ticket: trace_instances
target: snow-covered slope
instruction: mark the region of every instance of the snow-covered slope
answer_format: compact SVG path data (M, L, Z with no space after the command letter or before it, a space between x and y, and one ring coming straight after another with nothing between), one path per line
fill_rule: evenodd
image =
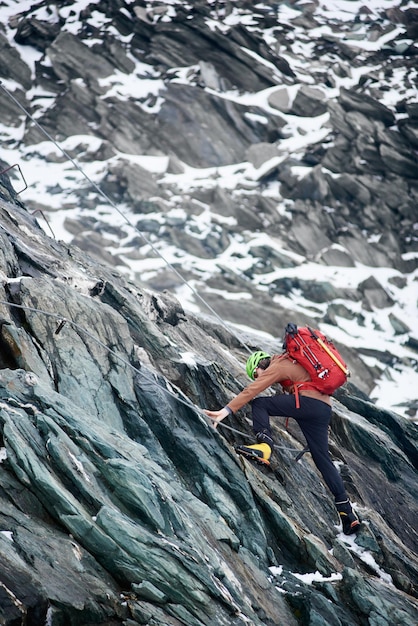
M2 46L0 105L2 109L0 155L5 167L19 164L9 172L17 192L28 184L20 197L50 235L75 244L151 287L176 292L185 308L205 310L203 301L225 321L260 331L270 346L282 333L282 320L290 316L298 323L312 322L350 351L356 350L371 374L362 387L379 405L413 417L417 411L417 225L414 138L418 137L410 107L417 106L417 3L384 1L270 2L87 2L51 3L5 0L0 7L0 38ZM394 117L385 124L379 121L372 131L381 137L389 131L392 150L404 120L413 148L396 164L380 149L384 170L376 166L371 145L361 154L357 145L371 140L367 102L356 118L355 157L336 172L335 157L342 142L335 122L339 110L331 107L346 89L376 101ZM332 188L344 179L346 194L343 199ZM380 207L391 192L395 196L380 213ZM334 225L323 236L325 220ZM348 113L340 123L354 122Z

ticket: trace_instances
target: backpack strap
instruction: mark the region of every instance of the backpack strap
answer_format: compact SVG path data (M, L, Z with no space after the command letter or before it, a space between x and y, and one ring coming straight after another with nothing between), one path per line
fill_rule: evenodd
M293 392L295 396L295 400L296 408L298 409L300 408L299 391L299 386L296 382L294 385L294 390Z
M299 395L299 387L303 385L305 383L299 382L294 382L289 379L287 380L281 381L280 383L285 390L286 392L291 393L295 395L296 407L296 408L300 408Z

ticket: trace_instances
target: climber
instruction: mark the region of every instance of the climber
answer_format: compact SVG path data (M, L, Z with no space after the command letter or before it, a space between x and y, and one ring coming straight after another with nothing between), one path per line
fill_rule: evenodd
M360 522L349 501L341 476L330 457L328 443L328 429L331 417L331 397L312 388L299 390L299 408L297 408L294 395L287 393L270 396L255 397L273 384L282 383L285 391L292 391L291 383L297 380L299 384L311 380L306 370L298 363L290 359L287 354L271 356L264 351L257 351L248 358L246 365L246 371L252 382L223 408L217 411L203 410L211 420L215 429L221 421L252 400L252 410L253 428L257 443L248 446L242 445L236 447L236 452L260 463L268 464L274 447L269 416L292 417L297 421L307 442L314 462L335 499L335 504L341 520L344 533L348 535L357 532L360 526Z

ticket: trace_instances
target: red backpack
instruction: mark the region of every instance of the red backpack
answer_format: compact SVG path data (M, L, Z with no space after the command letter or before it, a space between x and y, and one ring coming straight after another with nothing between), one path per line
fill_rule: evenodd
M311 378L311 382L300 383L293 381L294 392L296 397L296 405L299 409L298 389L302 387L306 389L315 389L326 395L331 395L346 382L350 373L345 362L331 341L319 330L313 330L309 327L298 328L295 324L290 323L286 327L283 347L286 351L286 356L302 365Z

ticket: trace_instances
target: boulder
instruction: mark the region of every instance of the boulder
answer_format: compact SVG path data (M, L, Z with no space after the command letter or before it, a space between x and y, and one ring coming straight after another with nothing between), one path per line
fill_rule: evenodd
M30 89L32 85L31 71L27 64L22 59L19 53L15 48L11 46L4 34L0 30L0 76L17 82L25 91Z
M320 89L306 86L301 86L298 90L294 99L290 107L289 113L293 115L298 115L304 117L315 117L324 114L327 110L327 105L325 95Z
M378 101L364 93L358 93L352 90L342 88L340 93L339 100L342 107L347 111L358 111L371 118L380 121L386 126L392 126L395 121L394 115L390 109Z
M268 102L270 106L284 113L290 113L290 99L288 89L285 87L280 87L270 93L268 97Z
M105 56L93 51L77 37L69 32L65 31L61 31L48 48L47 52L54 71L58 78L66 83L74 79L81 78L88 83L95 82L100 78L104 78L113 73L114 66L106 60Z
M385 308L393 305L394 301L388 293L382 287L374 276L370 276L369 278L359 284L358 287L364 298L363 305L366 309L373 310L374 307L381 308Z
M47 49L58 35L60 31L60 26L59 22L53 23L46 21L39 20L35 18L24 18L19 21L14 39L18 44L31 46L43 52Z

